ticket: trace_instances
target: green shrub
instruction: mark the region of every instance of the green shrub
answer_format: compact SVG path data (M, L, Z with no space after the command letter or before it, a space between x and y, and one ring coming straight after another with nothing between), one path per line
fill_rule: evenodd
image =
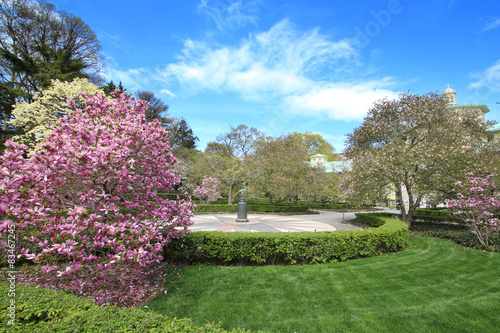
M172 240L164 250L164 256L167 261L191 263L235 264L239 265L290 264L321 263L343 261L354 258L365 257L401 250L407 247L409 240L409 234L407 225L398 220L385 217L377 217L381 220L380 227L356 231L314 232L279 233L228 233L212 231L208 232L193 232L181 238Z
M332 204L328 203L316 203L303 201L299 201L299 205L306 206L311 209L325 209L336 210L353 209L356 207L355 206L351 204L345 203Z
M331 204L327 203L315 203L308 201L299 201L298 204L289 204L286 200L271 206L268 199L247 199L247 212L306 212L311 209L342 210L352 209L356 208L354 205L346 203ZM197 206L195 212L203 213L207 213L211 212L215 213L222 212L236 212L238 200L237 199L233 205L227 205L227 198L220 198L216 200L208 203L198 200L193 201ZM362 208L369 208L367 205Z
M307 212L309 208L302 206L276 206L253 204L247 204L247 211L250 212L268 213L279 212L288 212L290 213ZM195 211L195 213L223 213L221 212L233 213L237 212L238 206L237 204L230 205L224 204L197 204Z
M448 216L442 215L416 215L412 217L413 222L421 222L438 223L451 222L455 223L464 224L465 222L461 219L452 215Z
M419 223L413 223L411 227L412 232L430 237L435 237L452 240L455 243L459 245L484 250L500 252L500 234L495 232L489 240L491 247L486 249L482 246L475 235L471 233L469 228L464 224L438 224L430 222L421 222Z
M358 220L372 227L379 227L385 223L385 220L380 217L385 217L394 218L399 215L391 213L390 213L357 213L355 214Z
M163 315L137 308L121 308L114 306L96 306L92 300L67 294L63 292L41 287L16 285L15 298L9 297L9 284L5 282L0 282L1 327L14 332L144 332L228 332L221 328L220 324L207 324L202 327L194 327L189 319L168 318ZM12 298L15 300L15 320L16 326L8 325L7 308ZM250 332L242 329L235 329L230 332Z
M423 215L451 215L451 212L446 209L448 208L442 207L432 207L430 208L417 208L415 212L416 215L422 214Z
M230 213L237 212L237 205L217 204L196 204L196 207L194 211L196 213Z
M164 199L175 200L185 200L187 199L185 194L181 193L162 192L158 192L157 194L160 198Z
M308 211L308 207L296 206L290 205L282 206L258 205L250 204L252 205L247 205L247 210L251 212L302 212L306 212Z
M228 199L226 198L218 198L217 200L211 201L207 203L206 201L200 200L192 200L192 202L198 205L198 204L213 205L219 205L219 204L223 205L227 205Z

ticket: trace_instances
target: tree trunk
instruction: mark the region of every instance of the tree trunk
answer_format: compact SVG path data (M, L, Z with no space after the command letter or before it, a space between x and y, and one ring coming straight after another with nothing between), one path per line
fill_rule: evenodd
M233 203L233 196L232 191L233 193L233 188L234 184L232 182L229 186L228 201L228 205L234 204Z
M274 205L273 200L272 194L271 196L269 193L268 197L270 202L270 206L273 206Z
M414 197L411 186L407 184L404 184L408 198L408 209L404 202L402 194L403 194L400 186L397 187L397 193L400 200L400 205L402 217L402 221L406 223L410 229L412 222L413 216L416 210L420 205L421 200L422 196L417 197L414 201Z

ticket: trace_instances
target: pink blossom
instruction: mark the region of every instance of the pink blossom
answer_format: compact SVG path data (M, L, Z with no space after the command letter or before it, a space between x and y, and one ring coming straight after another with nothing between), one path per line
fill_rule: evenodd
M123 94L110 101L103 95L87 96L83 109L71 108L41 146L42 151L24 158L26 147L9 140L5 145L7 149L0 157L0 214L9 213L9 218L0 222L0 244L4 249L8 226L13 225L18 235L17 252L20 256L44 265L43 274L55 274L55 262L59 264L57 272L61 276L74 276L76 270L85 265L86 271L96 272L113 268L118 270L129 261L144 265L161 260L162 244L166 243L162 234L180 236L186 231L176 231L175 228L189 226L194 205L190 201L162 199L155 194L156 190L170 191L179 180L171 171L177 160L172 155L167 133L158 122L146 122L144 112L148 104L133 100L130 96ZM119 209L127 209L131 212L123 215ZM107 235L115 237L111 241ZM127 246L131 246L133 250L127 250Z

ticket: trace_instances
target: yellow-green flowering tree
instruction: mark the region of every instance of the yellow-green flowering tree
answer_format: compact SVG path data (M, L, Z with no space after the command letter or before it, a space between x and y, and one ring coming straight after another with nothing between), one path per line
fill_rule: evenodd
M252 173L250 180L251 186L253 191L267 197L272 205L284 200L289 199L296 198L306 193L309 177L313 169L307 162L307 152L304 146L292 135L288 135L262 141L259 142L254 153L246 158L245 161Z
M51 87L35 95L32 103L22 102L16 103L12 114L16 117L11 122L12 126L23 128L23 134L18 135L13 138L14 141L28 146L30 150L36 150L36 146L40 143L45 141L46 136L52 133L52 127L59 125L59 118L67 114L70 107L68 104L68 99L73 100L76 108L83 105L85 98L81 93L87 93L94 94L101 91L100 88L83 78L77 78L70 82L53 80Z

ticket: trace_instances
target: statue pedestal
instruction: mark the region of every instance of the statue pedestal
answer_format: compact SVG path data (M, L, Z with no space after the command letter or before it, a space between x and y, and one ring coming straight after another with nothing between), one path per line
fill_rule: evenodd
M242 201L244 202L239 201L238 206L237 217L236 222L247 222L249 221L247 217L247 206L246 202Z

